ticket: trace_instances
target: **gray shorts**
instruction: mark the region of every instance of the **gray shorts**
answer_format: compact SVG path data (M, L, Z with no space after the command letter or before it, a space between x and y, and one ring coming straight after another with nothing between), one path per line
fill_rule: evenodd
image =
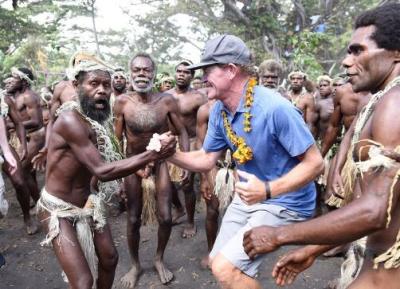
M267 225L275 227L292 223L304 221L306 219L300 216L295 212L274 204L257 204L248 206L236 195L228 208L223 218L218 235L213 248L210 254L210 258L214 258L217 254L221 253L226 258L236 267L248 276L255 277L261 264L263 259L267 254L257 256L254 260L250 260L243 247L243 234L252 228L264 225Z

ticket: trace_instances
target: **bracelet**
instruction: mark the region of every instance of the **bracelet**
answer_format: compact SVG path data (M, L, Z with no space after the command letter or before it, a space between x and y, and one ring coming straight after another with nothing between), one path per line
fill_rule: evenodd
M271 192L270 185L268 181L267 181L263 184L265 184L266 197L265 200L267 200L271 199L272 195L271 197Z

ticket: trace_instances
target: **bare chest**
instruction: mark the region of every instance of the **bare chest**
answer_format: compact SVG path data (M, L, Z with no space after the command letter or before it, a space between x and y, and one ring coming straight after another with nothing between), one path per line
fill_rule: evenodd
M162 102L154 104L144 104L134 103L130 104L128 108L124 111L126 129L131 133L137 135L137 134L150 133L162 132L164 128L168 126L168 110L166 106L162 105Z

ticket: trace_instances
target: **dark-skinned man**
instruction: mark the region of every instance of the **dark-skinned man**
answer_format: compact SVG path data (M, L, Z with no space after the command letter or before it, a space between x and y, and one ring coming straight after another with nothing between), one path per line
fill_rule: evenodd
M106 219L104 204L118 188L118 183L112 180L123 177L132 173L147 163L165 158L173 152L175 144L174 138L163 134L158 153L154 150L148 150L126 159L120 160L106 130L102 125L109 117L110 111L109 100L111 93L111 73L106 67L93 62L88 61L78 65L73 83L79 99L79 103L75 101L65 102L57 111L48 148L48 157L46 169L46 181L38 205L43 222L48 225L48 232L43 244L52 244L57 258L71 287L79 289L91 289L95 283L97 288L112 288L118 257ZM104 182L99 184L97 192L92 190L91 183L93 176Z
M148 143L153 134L167 132L171 123L174 132L178 133L180 146L183 151L187 151L190 147L186 130L182 123L177 101L174 97L168 94L152 93L153 85L156 73L156 65L151 56L145 53L138 53L130 60L131 84L134 91L119 96L114 105L114 123L116 136L120 142L125 135L126 139L126 155L131 156L145 151ZM164 252L170 236L172 224L171 210L172 184L170 179L166 162L161 161L154 164L153 172L155 181L156 196L149 196L152 198L156 197L157 217L159 223L158 234L158 242L154 265L163 284L170 282L173 278L173 274L166 266L164 262ZM141 217L143 206L142 177L138 174L133 174L125 178L124 188L127 198L127 235L129 250L132 262L132 267L129 271L121 280L125 287L133 288L137 281L142 270L139 260L139 252Z
M244 239L245 250L251 258L261 253L271 252L281 246L291 244L314 244L288 254L278 263L274 273L279 284L290 283L298 273L311 265L316 256L334 246L366 237L366 245L362 252L361 268L350 267L353 280L342 288L355 289L398 289L400 281L399 266L399 241L400 217L399 198L400 188L398 182L400 163L399 151L400 141L400 122L398 116L398 108L400 104L400 22L400 4L386 4L365 12L356 19L355 26L347 51L347 56L342 62L354 92L369 91L373 94L368 103L361 111L350 129L351 139L349 161L353 161L349 170L355 184L354 189L347 198L350 202L341 208L322 216L300 224L284 226L278 228L264 227L256 228L246 233Z
M176 87L166 92L173 95L178 102L179 111L182 117L183 124L184 124L189 136L192 150L195 149L196 135L196 124L197 112L200 106L206 103L207 99L205 95L190 87L190 84L194 76L194 72L186 68L192 63L186 60L179 62L175 69L175 79ZM195 173L190 173L186 182L184 180L181 187L184 193L187 218L187 223L182 233L182 238L190 238L194 236L196 232L196 228L194 222L194 218L196 199L195 192L193 187Z
M303 116L304 120L308 126L313 135L316 136L316 130L314 125L315 115L315 103L314 98L305 88L305 83L307 79L307 75L300 71L294 71L289 74L288 78L290 82L290 89L287 94L289 101L303 112Z

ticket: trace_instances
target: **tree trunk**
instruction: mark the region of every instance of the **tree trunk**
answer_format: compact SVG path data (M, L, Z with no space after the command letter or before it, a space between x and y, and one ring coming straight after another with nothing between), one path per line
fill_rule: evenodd
M98 39L98 35L96 27L95 18L95 9L94 4L95 6L95 0L93 1L91 1L90 6L91 10L91 14L93 29L95 40L97 52L98 57L101 57L100 47Z

